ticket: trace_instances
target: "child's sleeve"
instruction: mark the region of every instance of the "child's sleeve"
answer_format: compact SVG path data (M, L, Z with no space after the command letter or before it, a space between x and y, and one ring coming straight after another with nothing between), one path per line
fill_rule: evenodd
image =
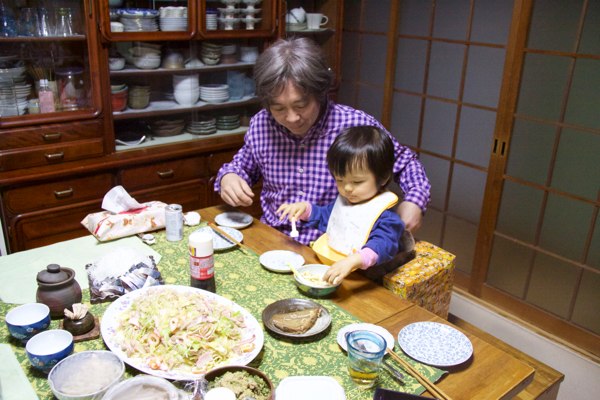
M375 223L367 241L361 251L367 248L370 249L378 255L377 261L373 265L379 265L390 261L398 253L399 247L399 240L405 228L404 223L394 211L390 210L386 210ZM370 265L366 266L363 263L363 269L367 269Z
M308 219L304 224L304 226L312 227L321 231L326 232L329 219L335 202L333 202L322 207L310 203L311 211L310 215Z

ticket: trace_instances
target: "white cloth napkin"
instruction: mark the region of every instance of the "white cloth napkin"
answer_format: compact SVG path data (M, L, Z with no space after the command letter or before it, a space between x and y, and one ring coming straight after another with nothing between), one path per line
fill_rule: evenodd
M0 397L4 400L39 400L31 384L27 378L23 369L16 358L9 344L0 344L0 369Z
M21 304L36 302L37 283L36 278L38 272L46 268L50 264L58 264L62 267L72 268L75 272L75 279L83 290L90 287L85 266L98 258L115 247L132 247L147 255L152 255L157 265L162 256L145 244L139 238L134 236L106 242L99 242L93 235L87 236L43 247L15 253L7 256L0 257L0 297L4 303Z

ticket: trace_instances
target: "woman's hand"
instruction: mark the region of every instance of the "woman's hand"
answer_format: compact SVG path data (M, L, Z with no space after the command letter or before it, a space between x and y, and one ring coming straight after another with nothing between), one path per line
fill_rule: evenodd
M405 229L413 234L420 228L423 214L421 208L414 203L406 201L402 201L396 210L400 218L405 224Z
M223 176L220 183L221 189L221 198L228 204L235 207L242 206L252 206L254 194L246 181L236 174L230 173Z
M280 216L280 220L284 219L286 215L290 214L289 215L290 222L293 219L297 221L300 216L305 212L309 205L307 202L297 202L299 203L286 204L282 204L275 213L282 213Z
M355 253L337 262L330 267L323 276L323 280L328 282L332 284L338 284L353 271L362 267L362 257L359 253Z

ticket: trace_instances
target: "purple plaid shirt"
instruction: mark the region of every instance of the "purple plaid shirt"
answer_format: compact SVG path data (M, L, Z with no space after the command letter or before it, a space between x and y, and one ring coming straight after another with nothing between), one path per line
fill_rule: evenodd
M240 176L251 186L263 178L263 187L260 200L263 212L261 221L289 235L291 228L288 218L281 220L275 212L281 204L305 201L316 205L323 206L334 201L338 193L335 181L328 171L326 160L327 151L340 131L348 127L366 125L379 127L387 132L377 120L361 111L355 110L347 106L336 104L329 100L324 114L302 138L293 134L286 128L280 125L269 112L264 109L253 117L245 137L245 144L235 156L232 162L222 166L216 179L215 190L220 192L220 180L226 173L234 173ZM430 185L423 168L416 156L409 148L401 145L393 138L396 157L394 168L394 178L405 194L403 201L409 201L417 204L424 212L428 204ZM298 241L307 244L322 235L321 231L304 226L300 220L297 224L299 233Z

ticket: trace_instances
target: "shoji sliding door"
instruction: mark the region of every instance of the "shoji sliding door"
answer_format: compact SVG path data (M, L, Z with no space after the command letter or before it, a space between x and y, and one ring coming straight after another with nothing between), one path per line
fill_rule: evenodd
M456 285L600 356L600 148L600 1L572 0L362 0L345 0L340 102L364 110L379 119L399 141L417 151L432 183L432 201L417 236L438 245L457 255Z

